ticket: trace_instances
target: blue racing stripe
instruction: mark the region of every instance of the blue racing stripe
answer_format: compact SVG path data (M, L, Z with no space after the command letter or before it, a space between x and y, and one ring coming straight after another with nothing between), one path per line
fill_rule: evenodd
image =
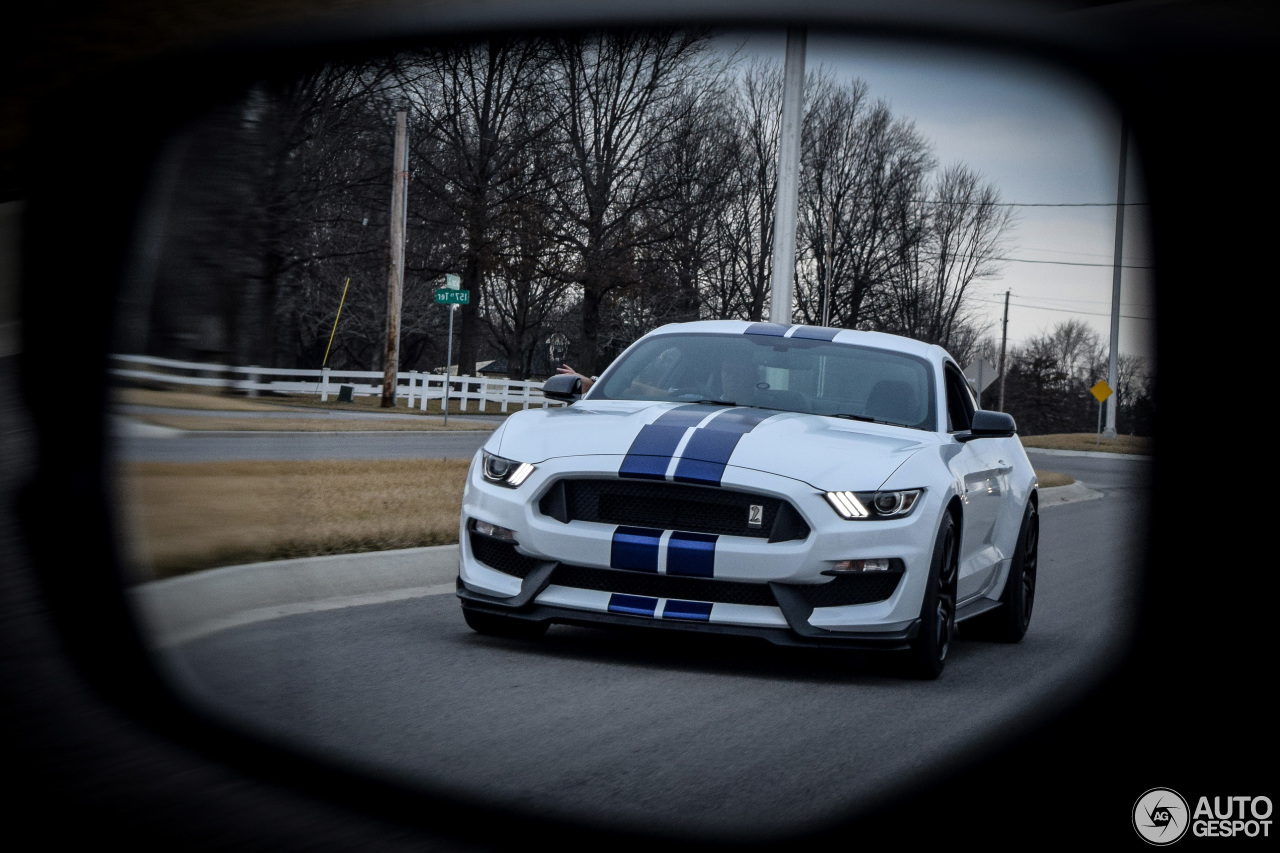
M705 427L695 430L685 447L675 471L674 479L679 482L719 486L726 466L742 435L750 432L760 423L777 413L772 411L739 408L728 410L708 423Z
M839 333L840 329L825 327L811 327L803 326L797 328L795 332L790 337L794 339L807 339L825 341L832 341L837 334Z
M659 542L663 531L655 529L632 527L618 527L612 536L610 564L612 568L651 572L655 574L658 570Z
M713 605L709 602L702 602L678 600L667 600L661 615L663 619L680 619L702 621L709 621L709 615Z
M715 547L718 535L674 531L668 542L666 574L711 578L714 572Z
M664 413L653 422L641 428L622 463L619 472L620 477L648 479L663 479L675 450L689 428L694 426L707 416L707 408L696 404L689 404L671 409Z
M608 607L609 612L630 614L650 617L654 617L658 600L657 598L629 595L615 593L611 595Z
M774 323L767 323L762 322L754 323L745 329L744 334L772 336L780 337L786 334L790 326Z

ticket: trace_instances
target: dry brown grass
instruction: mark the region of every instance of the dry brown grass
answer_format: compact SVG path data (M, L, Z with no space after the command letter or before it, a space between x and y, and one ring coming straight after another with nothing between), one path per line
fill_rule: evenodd
M1074 477L1066 474L1036 469L1035 474L1036 472L1039 488L1048 488L1060 486L1069 485L1075 482Z
M462 491L468 460L417 460L191 463L135 463L125 466L121 485L143 580L177 575L210 567L278 559L456 543Z
M1100 439L1095 433L1078 433L1074 434L1057 434L1026 436L1019 436L1024 447L1082 451L1096 451L1127 454L1150 455L1153 451L1153 443L1150 437L1120 435L1113 439Z
M202 410L231 411L280 411L279 406L263 402L259 399L224 395L219 393L195 391L168 391L138 388L115 388L112 393L113 402L118 405L137 405Z

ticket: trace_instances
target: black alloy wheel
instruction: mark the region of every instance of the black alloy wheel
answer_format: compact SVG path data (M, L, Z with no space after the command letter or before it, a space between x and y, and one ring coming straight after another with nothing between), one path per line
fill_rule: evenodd
M1029 502L1025 510L1004 590L1000 598L1001 606L997 609L965 622L963 631L966 637L1009 643L1020 642L1028 629L1033 609L1037 577L1039 528L1038 513L1034 502Z
M941 673L951 646L954 641L958 573L959 531L954 517L948 512L943 518L935 543L924 600L922 604L920 632L912 644L910 655L913 673L918 677L928 680L936 679Z

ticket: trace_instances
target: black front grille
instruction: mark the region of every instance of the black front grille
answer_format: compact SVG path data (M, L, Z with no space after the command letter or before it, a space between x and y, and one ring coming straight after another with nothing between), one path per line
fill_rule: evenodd
M570 479L557 482L539 504L541 511L564 522L575 520L713 534L766 538L771 542L804 539L809 535L809 527L789 503L778 498L723 489L676 483L596 479ZM753 505L759 507L760 522L758 526L750 524Z
M776 606L776 601L767 584L717 580L609 569L596 569L560 564L552 574L550 583L576 588L651 597L746 605Z
M480 534L472 530L469 536L470 545L472 553L478 561L501 572L521 578L525 577L540 561L518 553L513 543Z

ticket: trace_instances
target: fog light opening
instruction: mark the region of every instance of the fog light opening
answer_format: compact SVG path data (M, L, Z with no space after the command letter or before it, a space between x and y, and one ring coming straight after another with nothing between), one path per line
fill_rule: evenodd
M472 525L473 529L479 534L507 541L515 542L515 532L510 529L479 520L473 520Z
M876 558L874 559L841 560L834 563L831 569L825 570L821 574L834 576L876 571L887 571L892 567L890 558Z

